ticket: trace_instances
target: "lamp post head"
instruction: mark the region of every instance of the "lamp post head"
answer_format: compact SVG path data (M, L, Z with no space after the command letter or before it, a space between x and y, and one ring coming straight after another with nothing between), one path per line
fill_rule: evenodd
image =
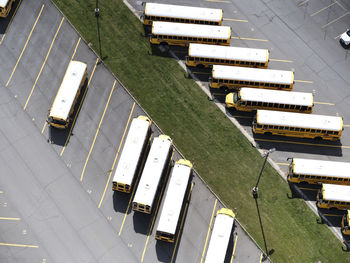
M95 10L95 17L98 18L100 14L99 8L95 8L94 12Z
M263 158L266 157L271 153L277 150L275 149L277 148L272 148L268 150L264 153L262 155Z

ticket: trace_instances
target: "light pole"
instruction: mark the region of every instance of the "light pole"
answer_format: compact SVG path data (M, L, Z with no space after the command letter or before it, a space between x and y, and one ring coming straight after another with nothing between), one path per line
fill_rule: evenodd
M267 259L270 253L268 251L265 237L263 227L258 204L258 185L264 169L267 159L270 153L274 152L277 149L273 148L271 149L270 149L261 156L265 159L264 160L263 165L260 171L258 179L255 186L253 187L252 192L253 198L254 198L257 210L259 221L262 233L265 249L265 253L263 256L263 261Z
M98 38L99 46L99 51L100 59L103 60L102 53L101 43L100 34L99 20L100 12L98 6L98 0L96 0L96 6L95 10L94 10L97 23Z

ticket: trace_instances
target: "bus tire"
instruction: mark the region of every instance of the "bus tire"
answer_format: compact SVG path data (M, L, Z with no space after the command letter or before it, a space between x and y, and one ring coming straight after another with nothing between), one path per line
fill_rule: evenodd
M164 41L159 43L161 44L159 45L164 46L168 46L168 43Z
M197 68L204 69L205 68L204 64L199 64L198 63Z
M264 135L269 136L273 135L272 134L271 132L264 132Z

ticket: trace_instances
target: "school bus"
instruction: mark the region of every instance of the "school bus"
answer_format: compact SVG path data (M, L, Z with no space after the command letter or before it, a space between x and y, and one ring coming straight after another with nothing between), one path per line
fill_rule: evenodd
M71 61L69 64L59 89L49 112L47 120L48 124L56 128L62 129L67 128L70 122L70 115L73 113L75 105L80 94L81 89L83 86L87 77L87 64L79 61Z
M234 228L235 215L232 210L226 208L222 208L217 212L209 244L208 249L206 254L205 263L224 263L226 255L229 242L232 236L233 226Z
M0 17L5 18L7 17L11 10L13 4L15 0L0 0Z
M162 178L167 173L171 160L173 152L172 141L170 137L163 134L155 138L154 138L139 182L136 191L134 198L132 202L132 209L144 213L151 214L154 202L158 191L161 187Z
M304 113L312 113L313 107L313 94L311 93L284 91L266 89L246 88L241 88L240 90L230 93L226 95L225 103L227 108L234 108L239 111L245 111L250 112L259 109L283 111L288 111Z
M343 215L341 225L341 230L344 235L350 235L350 210L346 210L346 213Z
M258 110L253 121L253 131L255 134L276 135L295 137L306 138L330 140L340 140L343 128L343 121L341 117L299 113L265 110Z
M339 185L331 184L322 184L322 188L318 191L316 204L319 208L323 208L327 209L336 208L341 210L344 209L350 209L350 186Z
M144 159L145 152L150 140L151 128L151 120L145 116L141 115L132 120L125 142L123 149L121 153L119 161L114 174L112 185L112 190L128 193L130 193L138 173L140 169L142 169L141 164Z
M294 81L294 73L291 71L253 68L232 66L220 65L213 65L212 70L212 75L209 81L210 88L237 89L237 88L246 87L269 89L286 90L290 91L293 87Z
M194 67L200 66L203 67L210 67L214 65L220 65L239 66L250 67L267 68L269 60L269 50L265 49L259 49L238 47L224 46L210 45L204 44L190 43L189 46L188 55L186 58L186 62L187 66Z
M155 21L152 25L152 33L150 39L151 44L174 45L187 46L191 43L200 43L216 45L230 45L231 35L231 28L227 26L219 26L207 25L191 24L181 23L163 22Z
M192 165L190 161L184 159L180 159L180 160L176 162L171 172L169 183L163 203L159 221L156 232L155 239L173 243L177 234L179 227L181 216L181 212L183 209L186 199L186 192L187 192L190 180L192 168Z
M292 162L289 166L289 170L287 178L289 182L296 183L300 183L305 182L311 184L315 184L324 183L333 184L350 185L350 163L346 162L341 162L318 160L298 158L292 158Z
M162 21L169 22L188 23L199 24L214 25L221 25L222 23L223 12L222 9L205 8L199 7L185 6L165 4L153 3L146 3L144 13L144 25L152 25L152 21Z

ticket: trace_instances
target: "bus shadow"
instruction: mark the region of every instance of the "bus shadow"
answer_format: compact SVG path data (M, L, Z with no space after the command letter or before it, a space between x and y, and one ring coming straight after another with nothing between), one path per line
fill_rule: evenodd
M135 232L138 233L145 235L148 235L151 225L153 217L153 213L151 214L146 214L141 212L135 211L133 215L133 223Z
M338 142L326 141L324 140L318 141L311 139L295 138L284 136L271 135L269 136L267 135L253 134L253 137L260 149L267 149L276 148L278 151L304 153L322 155L343 156L341 147L342 145L340 141Z
M176 244L163 241L161 241L157 240L156 245L156 252L158 261L161 262L167 263L171 262L172 255ZM174 255L173 263L174 262L176 262L176 255Z
M298 183L300 184L290 183L289 181L290 192L291 190L291 196L287 196L290 198L301 198L305 200L306 201L316 201L317 197L317 193L321 186L316 184Z
M7 29L14 14L20 2L21 1L15 1L12 6L11 10L9 14L6 18L1 18L0 29L0 35L2 35L6 33L6 29Z
M345 214L345 211L344 210L332 209L327 209L317 208L319 217L317 220L317 223L321 224L325 224L328 226L338 227L340 228L343 215Z
M202 82L209 82L209 78L211 75L211 68L192 67L187 67L186 71L187 69L188 78L190 78L190 73L197 79Z
M228 117L231 117L236 119L236 121L238 121L240 125L244 127L248 127L250 130L251 128L254 116L254 113L250 112L246 112L238 111L233 108L228 109L227 107L225 111Z
M236 226L234 225L232 232L232 234L230 236L229 245L228 243L227 251L224 261L224 263L230 263L231 261L232 256L233 252L234 245L234 241L237 234L235 231Z
M73 112L70 117L70 122L67 128L65 129L59 129L49 126L49 137L48 141L53 144L59 145L60 146L64 146L69 138L70 131L73 130L73 125L74 119L77 119L81 108L80 105L83 103L84 95L87 91L87 87L88 79L87 77L82 88L81 89L79 96L75 105L74 108ZM75 135L72 131L71 136Z
M114 191L113 196L113 207L115 211L121 213L125 213L129 214L131 213L131 209L130 209L127 211L128 206L131 196L130 194L124 193L118 191Z

